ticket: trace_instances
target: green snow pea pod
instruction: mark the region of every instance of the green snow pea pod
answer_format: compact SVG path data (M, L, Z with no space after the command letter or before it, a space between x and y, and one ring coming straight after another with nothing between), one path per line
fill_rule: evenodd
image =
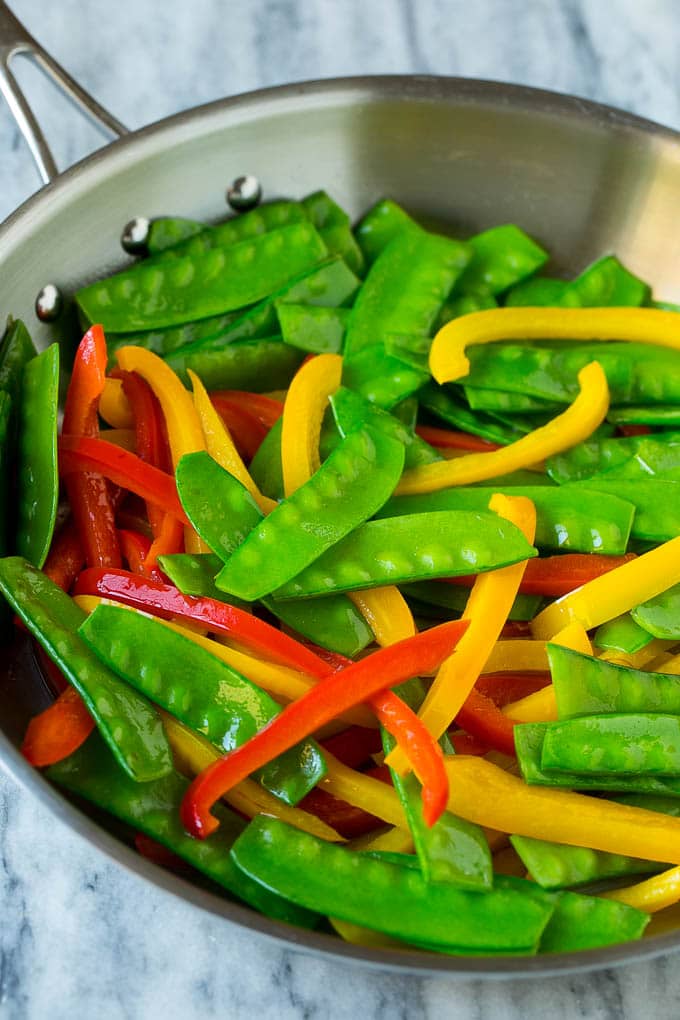
M570 290L569 281L546 277L537 277L521 282L508 291L503 302L505 306L549 307L554 306L578 307L580 303L577 294Z
M381 517L405 514L460 510L479 511L487 508L492 495L497 492L527 497L534 502L537 514L536 545L544 549L584 552L594 552L616 555L625 553L635 513L633 504L616 497L583 492L574 493L572 486L556 488L545 484L534 484L541 476L535 474L529 478L533 484L525 484L529 479L523 474L517 481L524 484L511 485L504 479L495 479L496 484L491 486L486 481L483 486L450 488L427 494L392 497L377 514Z
M10 318L8 318L7 328L0 344L0 390L8 393L12 400L14 408L18 410L22 376L25 365L38 353L23 321Z
M630 794L609 794L606 799L631 806L643 808L676 817L680 817L680 801L671 797L659 795L649 795L632 793Z
M548 253L515 224L505 224L487 230L467 239L473 253L469 264L461 275L455 286L455 294L463 294L487 291L493 295L499 294L537 271L548 260Z
M216 579L218 588L248 599L260 598L278 589L375 513L391 494L403 469L404 449L402 445L378 430L367 426L344 439L308 482L281 503L251 531L247 539L233 553Z
M583 885L623 876L659 873L664 867L657 863L582 847L570 846L522 836L512 835L510 841L534 881L544 889L556 890Z
M648 478L638 481L619 479L608 480L606 474L575 483L570 486L575 498L580 498L580 494L586 491L616 496L633 504L636 509L631 530L631 538L663 542L680 535L680 482L662 479Z
M304 222L279 229L239 243L225 249L217 248L204 253L157 264L139 265L81 289L76 296L80 311L89 322L100 321L106 330L122 332L168 326L230 311L269 296L294 276L319 263L327 254L325 246L311 224Z
M382 342L386 334L393 333L428 334L442 305L459 275L470 259L471 251L466 244L420 230L407 230L397 235L381 253L371 267L354 304L348 325L345 349L347 358L351 359L365 348Z
M38 568L42 567L50 547L56 520L59 491L59 481L57 463L57 441L59 390L59 345L55 343L27 363L23 371L18 419L18 439L16 552Z
M446 324L459 316L479 311L497 307L498 303L491 294L480 292L450 296L442 306L435 322L434 329L435 333Z
M622 464L609 470L606 475L607 480L613 479L632 480L643 480L651 478L670 481L680 481L680 450L677 445L670 445L666 448L662 445L651 441L647 443L641 443L634 455Z
M230 339L232 326L243 314L242 308L227 313L177 325L129 333L107 333L107 347L110 364L115 365L114 353L121 347L130 345L142 347L164 357L186 345L224 336Z
M407 229L419 230L420 229L413 219L403 209L390 199L380 201L368 211L355 229L356 238L368 264L373 263L384 249L398 234Z
M358 394L344 387L340 387L329 399L337 426L342 436L346 437L354 431L366 425L370 425L380 429L403 444L405 451L405 469L441 460L441 455L392 414L384 411Z
M403 334L389 334L385 336L384 344L387 354L398 359L406 362L419 371L429 376L429 353L432 342L431 336L423 335Z
M607 421L614 425L640 424L672 428L680 427L680 407L677 403L667 405L652 405L611 407L607 415Z
M511 290L506 298L506 305L554 305L566 307L639 306L648 303L650 290L647 284L628 271L615 256L609 255L597 260L572 281L555 280L547 278L526 281Z
M516 753L522 776L527 784L566 788L579 791L595 791L606 792L651 794L680 798L680 779L676 777L667 777L644 774L633 775L610 774L597 774L588 775L576 773L545 771L541 764L543 743L548 723L524 723L515 725L514 734Z
M522 412L550 412L553 416L563 409L562 405L550 402L524 393L478 387L465 383L462 388L471 410L477 411L513 413Z
M250 464L249 469L251 476L262 493L279 501L283 499L284 495L283 477L281 455L281 442L282 422L280 418L271 428L260 445Z
M411 433L415 432L418 415L418 401L416 395L406 399L391 409L390 414L398 419Z
M455 585L443 584L436 581L421 581L400 586L403 595L408 599L414 598L419 602L442 608L448 612L440 615L444 618L450 618L451 613L463 613L469 596L469 589ZM516 597L508 616L509 620L529 621L533 619L543 602L542 596L528 595L520 593Z
M0 560L0 589L11 606L46 652L82 696L101 733L120 765L134 781L142 783L167 775L172 770L172 757L160 719L148 700L122 681L95 656L76 632L86 617L69 596L56 586L52 581L21 557L10 557Z
M240 869L267 888L302 906L413 942L421 942L440 947L465 947L481 950L528 950L536 944L553 911L551 894L530 896L512 889L496 889L480 892L459 888L450 883L429 883L415 870L350 852L295 829L276 819L260 816L254 819L232 847L232 857Z
M592 775L639 775L680 776L680 716L643 713L639 714L614 714L578 717L548 724L544 738L541 759L542 770Z
M220 821L219 830L205 840L198 840L187 835L180 820L180 807L190 782L174 770L164 777L140 784L132 782L116 764L102 740L94 733L75 753L47 770L49 780L105 810L125 823L155 839L236 897L267 916L309 928L314 927L317 919L315 915L263 889L262 885L249 879L232 861L229 851L236 838L246 828L246 823L222 804L215 805L215 812Z
M319 233L330 254L336 254L342 257L350 269L360 277L364 275L366 268L366 263L363 253L356 240L349 224L335 224L319 229Z
M609 713L647 713L680 714L680 677L671 674L651 673L599 659L550 643L547 650L560 719Z
M281 336L236 341L216 350L198 349L184 355L180 349L165 359L184 381L188 382L187 370L191 369L198 375L207 389L232 389L262 392L286 388L304 359L304 353L284 343Z
M350 222L350 218L347 212L324 190L320 189L304 197L301 203L306 215L315 227L320 230L336 226L347 226Z
M603 624L597 629L592 643L598 648L621 651L627 654L635 653L648 645L653 639L652 635L647 632L644 628L638 625L630 613L625 613Z
M636 624L640 626L648 636L670 640L680 639L680 585L675 585L663 593L633 609L631 615Z
M429 374L417 368L410 363L387 352L384 344L374 344L364 348L350 358L345 358L343 370L343 382L346 387L356 391L366 399L385 409L389 409L418 391L430 378Z
M219 591L214 584L214 578L224 562L216 555L212 553L192 554L180 553L159 556L158 561L163 571L174 585L184 594L195 596L206 596L236 607L249 610L252 603L230 597L228 601L224 593Z
M268 694L237 671L202 647L147 615L131 612L126 608L101 603L79 628L79 634L95 654L118 675L191 728L205 736L223 754L243 744L280 712L280 707ZM305 741L265 766L259 773L261 784L276 796L291 805L298 803L327 772L320 748L312 741Z
M12 456L12 446L10 428L12 409L12 400L8 393L0 390L0 531L0 556L5 556L8 550L10 503L10 476Z
M146 247L149 256L159 255L169 249L174 248L181 243L205 230L207 224L203 222L183 217L159 217L152 220L150 224Z
M651 469L651 474L680 465L680 432L670 432L663 435L589 439L562 453L554 455L546 460L546 469L551 478L559 484L572 481L579 481L614 470L624 465L641 450L644 450L644 459Z
M283 303L277 306L277 315L284 342L301 350L314 353L341 353L347 321L350 313L348 309L323 307L289 303Z
M522 431L516 428L510 428L482 412L473 412L461 396L461 387L441 386L432 381L419 390L418 397L421 407L454 428L472 433L490 441L505 445L515 441L523 435Z
M167 246L153 259L156 263L183 257L200 255L215 248L227 248L241 242L289 225L307 220L306 212L300 203L289 201L280 201L262 205L216 225L200 224L200 230L189 234L190 226L185 227L185 236L171 246ZM149 248L157 245L161 230L159 220L152 224ZM173 231L169 225L162 231L166 237ZM146 265L151 263L147 259Z
M402 776L391 769L392 781L401 801L409 825L423 878L431 882L451 882L457 885L481 890L492 888L493 870L491 856L485 836L479 826L459 818L446 810L431 828L423 822L420 783L412 773ZM416 712L425 698L426 690L422 681L416 678L399 686L396 693ZM383 728L382 737L384 750L387 755L397 743ZM453 751L448 736L444 735L440 742L446 754Z
M370 521L357 527L345 538L331 547L308 566L273 592L276 599L318 596L339 591L348 591L389 584L476 573L493 569L533 557L537 552L526 540L519 529L490 511L473 512L462 510L405 515Z

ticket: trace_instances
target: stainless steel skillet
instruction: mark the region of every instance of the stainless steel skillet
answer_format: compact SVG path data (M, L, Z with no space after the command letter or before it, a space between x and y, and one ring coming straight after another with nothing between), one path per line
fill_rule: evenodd
M113 133L123 135L125 129L61 71L0 2L0 85L35 153L46 185L0 228L0 317L10 313L25 318L41 344L53 339L60 329L37 322L33 308L37 292L46 281L58 283L68 296L78 284L126 263L119 241L122 225L135 215L184 214L212 220L224 214L223 193L227 183L244 170L261 178L267 196L298 195L324 186L356 216L380 195L391 195L420 217L461 234L513 219L556 253L554 271L575 271L604 251L616 251L629 267L653 283L658 296L680 301L680 236L675 221L680 185L680 136L658 125L578 99L511 86L452 78L410 77L360 78L296 84L220 101L177 116L120 139L59 177L41 133L7 67L13 54L32 54L47 72L58 76L75 101ZM28 718L46 704L47 694L27 648L0 663L0 763L18 781L84 837L131 870L204 909L306 951L331 954L378 967L412 971L493 977L548 974L608 966L680 948L680 933L609 950L537 959L472 959L354 948L329 935L306 933L269 920L163 871L131 852L101 815L78 810L24 762L16 750Z

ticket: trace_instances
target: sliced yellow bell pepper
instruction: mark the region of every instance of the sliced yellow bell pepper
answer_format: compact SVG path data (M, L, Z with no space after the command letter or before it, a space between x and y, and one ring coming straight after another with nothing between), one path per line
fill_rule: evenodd
M600 653L598 657L606 661L625 666L629 668L640 669L647 668L650 663L669 648L673 646L676 642L655 639L637 652L627 653L614 649L608 649Z
M501 711L512 719L521 722L552 721L558 719L557 706L553 685L549 684L542 689L515 702L506 705ZM550 642L592 656L593 652L591 643L584 628L576 622L572 622L555 636Z
M414 849L412 834L409 830L396 827L385 828L356 837L348 843L348 849L355 851L383 851L401 853L412 853Z
M404 943L382 933L348 922L335 918L329 917L330 924L345 942L369 948L386 949L402 949L407 948Z
M99 399L98 411L103 420L113 428L118 429L125 429L134 428L134 417L128 401L123 390L122 379L106 377L104 387Z
M576 846L580 846L649 860L680 864L680 819L655 812L564 790L529 786L520 779L480 757L462 756L446 757L446 768L449 779L449 810L470 821L520 835Z
M545 642L522 638L497 640L482 670L484 674L501 672L548 671L549 667Z
M587 631L660 594L680 581L680 537L677 537L594 579L548 606L531 623L532 634L538 639L547 640L572 621L578 621Z
M384 647L414 635L417 631L412 613L402 594L396 586L386 586L384 587L348 593L348 596L362 615L373 632L376 641L380 646Z
M236 447L225 423L214 407L207 392L200 379L193 371L188 370L193 389L193 399L205 439L206 448L211 457L242 484L251 494L264 514L268 513L277 506L277 502L262 494L249 473Z
M646 912L653 913L662 910L680 901L680 867L675 867L634 885L604 893L602 897L618 901Z
M463 615L470 622L454 653L442 664L419 712L422 721L436 740L448 729L474 686L486 663L510 612L526 567L526 560L516 564L479 575L472 588ZM536 523L536 511L533 503L524 497L512 497L494 493L488 507L519 527L529 542L533 542ZM387 758L388 765L402 773L408 768L408 762L402 750L397 746Z
M663 346L680 351L680 337L674 312L645 308L592 308L584 309L529 307L489 309L462 316L448 323L437 334L430 349L429 362L430 370L439 384L463 378L469 374L470 364L465 352L467 346L507 340L616 340Z
M452 486L467 485L534 465L539 461L570 448L589 437L605 418L609 404L609 392L605 374L598 362L592 362L578 373L580 392L568 408L549 422L513 443L498 450L472 454L453 460L445 460L419 466L404 473L395 491L399 494L427 493Z
M291 382L284 405L282 420L281 443L281 455L284 490L285 495L289 496L308 480L320 467L319 441L323 417L328 405L328 398L341 385L342 357L335 354L321 354L302 365Z
M393 786L371 776L355 771L342 763L324 749L324 756L327 766L327 773L320 781L318 786L334 796L356 806L387 823L400 829L408 829L408 824L400 800Z

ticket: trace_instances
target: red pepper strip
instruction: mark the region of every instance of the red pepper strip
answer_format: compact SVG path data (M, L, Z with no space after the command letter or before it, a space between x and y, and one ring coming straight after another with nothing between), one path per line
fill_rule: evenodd
M433 446L441 448L457 449L469 451L488 451L502 449L501 445L461 431L455 431L424 425L418 425L415 430L418 436Z
M148 537L138 532L126 529L118 529L118 536L122 554L131 572L142 575L146 575L145 562L152 544Z
M70 520L60 530L53 541L43 569L44 573L61 589L68 592L85 563L85 556L80 538L75 524Z
M509 638L526 638L531 637L530 621L507 621L501 631L500 638L506 639Z
M286 706L281 713L243 745L212 764L193 781L182 802L181 817L186 830L194 836L205 838L218 827L219 821L209 812L212 805L238 782L324 725L342 712L411 677L435 671L450 654L467 627L467 621L460 620L446 623L379 650L344 670L328 675L300 698Z
M164 514L160 530L150 547L145 562L145 566L150 575L162 580L160 572L157 568L157 561L159 556L180 553L184 552L184 528L181 522L171 514Z
M241 407L252 415L268 430L276 423L283 413L283 402L267 396L246 391L232 390L223 390L210 392L211 401L217 399L227 401L233 406Z
M478 679L475 688L479 693L492 700L497 707L501 708L508 704L521 699L551 684L551 674L547 672L540 672L514 673L516 672L485 674Z
M465 732L460 731L454 732L449 731L448 735L453 745L456 754L483 756L491 749L476 738Z
M297 806L312 814L330 826L347 839L352 839L372 831L382 826L384 822L358 807L338 798L322 789L316 787L307 794Z
M652 431L649 426L640 424L637 425L633 424L628 425L618 425L618 431L621 436L626 437L645 435L649 435Z
M472 736L483 742L492 748L510 756L515 757L514 732L514 723L496 706L492 700L473 688L456 717L456 724Z
M584 584L636 558L634 553L629 553L619 556L592 554L567 554L537 559L529 560L519 589L520 593L555 597L567 594ZM446 583L469 587L475 582L475 575L441 579Z
M51 706L30 721L21 749L22 754L30 764L36 767L45 767L59 762L77 750L92 732L95 724L78 692L72 687L68 686Z
M232 437L240 455L244 460L249 461L254 457L268 431L257 418L245 408L222 397L211 394L210 399L215 409L223 420Z
M81 467L66 480L65 484L74 520L84 548L86 562L93 567L120 566L121 561L115 528L115 522L107 481L96 469ZM101 326L94 325L84 336L78 348L66 397L62 431L76 436L98 437L99 431L97 412L99 400L104 387L107 358L106 342Z
M303 645L269 624L246 612L208 597L196 597L184 595L174 586L157 581L147 579L123 570L86 570L79 577L74 590L77 595L95 595L110 598L166 619L177 617L192 620L203 625L211 632L226 634L250 650L266 658L321 679L328 676L328 667Z
M111 374L121 379L124 393L130 406L134 420L136 437L136 453L145 462L168 473L172 473L172 465L163 415L158 401L150 386L138 373L126 372L118 369ZM154 536L158 536L162 526L164 515L160 509L151 502L147 506L147 512Z
M137 832L134 837L135 848L139 854L161 867L179 874L186 875L192 873L192 869L186 862L162 845L143 833Z
M321 742L321 746L346 766L356 769L370 760L372 755L382 751L382 743L379 730L355 725Z
M146 501L154 503L186 524L188 520L179 500L173 476L145 463L136 455L101 440L67 435L63 435L59 442L59 461L60 473L68 477L72 472L97 471L118 485L139 496Z
M41 671L55 694L60 694L69 687L69 683L55 663L49 658L40 645L33 641L33 648L38 660Z

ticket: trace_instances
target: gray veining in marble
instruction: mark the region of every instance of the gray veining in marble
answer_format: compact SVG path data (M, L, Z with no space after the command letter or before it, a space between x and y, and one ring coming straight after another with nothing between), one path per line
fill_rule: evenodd
M213 1018L384 1020L455 1017L464 1020L518 1020L526 1018L632 1020L653 1015L658 1020L680 1016L680 957L662 959L610 972L542 981L466 982L398 977L292 953L204 914L118 868L51 817L39 804L0 774L0 1017L21 1020L81 1018ZM353 0L121 0L13 0L13 10L82 84L130 128L226 94L291 80L347 74L418 71L500 79L569 92L613 104L680 128L680 22L676 0ZM97 145L97 136L28 67L19 72L51 137L62 168ZM21 140L6 111L0 106L0 220L37 188L37 178Z

